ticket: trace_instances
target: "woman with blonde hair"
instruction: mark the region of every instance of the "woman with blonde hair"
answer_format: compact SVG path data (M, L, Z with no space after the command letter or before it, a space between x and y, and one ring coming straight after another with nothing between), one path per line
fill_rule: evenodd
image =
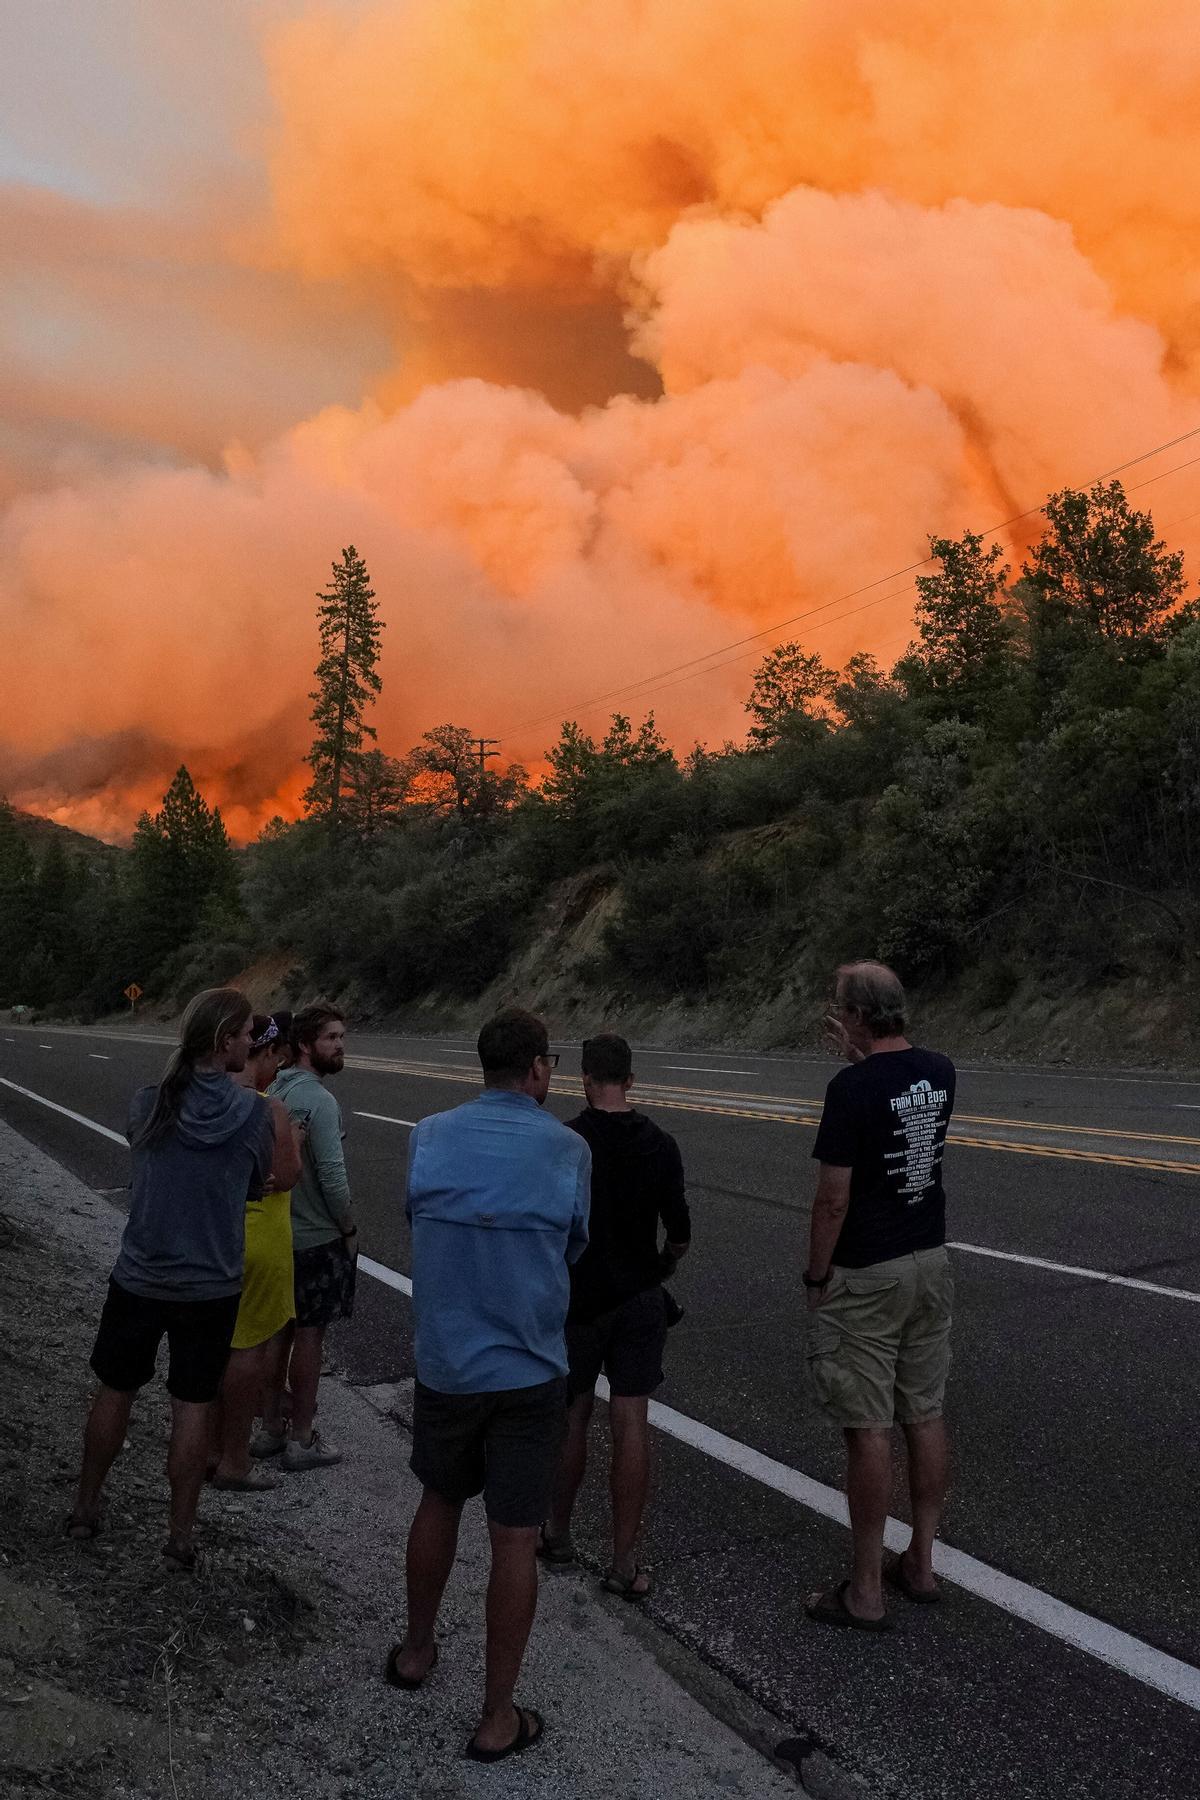
M281 1105L235 1085L230 1078L244 1067L252 1039L251 1004L237 989L221 988L198 993L183 1014L179 1042L159 1083L134 1095L127 1128L132 1151L131 1203L90 1363L99 1384L87 1421L79 1484L64 1530L71 1539L93 1538L100 1529L102 1486L126 1436L134 1394L154 1376L157 1351L165 1333L169 1346L167 1385L174 1410L167 1469L171 1498L169 1532L163 1552L168 1568L187 1570L194 1565L193 1531L204 1476L212 1407L225 1371L243 1284L245 1196L253 1188L263 1189L272 1170L294 1177L299 1164L290 1118Z
M254 1421L259 1411L264 1382L282 1337L295 1316L290 1188L299 1170L300 1144L297 1128L292 1124L294 1160L273 1170L263 1191L252 1190L245 1206L245 1263L241 1299L215 1421L212 1485L221 1490L252 1493L273 1489L276 1480L252 1463L250 1443ZM252 1021L252 1037L245 1067L235 1079L264 1097L288 1055L288 1033L278 1017L255 1014Z

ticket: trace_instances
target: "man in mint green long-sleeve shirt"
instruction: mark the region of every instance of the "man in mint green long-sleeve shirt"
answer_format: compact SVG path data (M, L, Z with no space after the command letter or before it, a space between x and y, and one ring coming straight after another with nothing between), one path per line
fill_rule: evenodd
M339 1462L340 1454L314 1427L325 1331L335 1319L351 1317L357 1254L357 1237L342 1146L344 1132L339 1104L324 1084L327 1078L340 1072L344 1064L345 1017L329 1003L317 1003L296 1014L292 1030L295 1065L277 1077L272 1090L305 1133L301 1173L292 1191L291 1207L295 1277L296 1328L290 1368L293 1414L282 1460L285 1470L299 1471Z

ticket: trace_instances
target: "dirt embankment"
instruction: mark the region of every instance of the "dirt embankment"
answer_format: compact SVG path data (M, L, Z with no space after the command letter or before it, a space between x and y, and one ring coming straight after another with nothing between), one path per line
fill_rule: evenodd
M341 995L357 1022L425 1034L472 1032L497 1006L517 1002L545 1015L555 1036L575 1038L603 1029L619 1029L637 1044L695 1049L819 1052L828 986L783 966L752 990L714 991L700 998L665 1001L609 990L594 979L605 925L620 905L619 890L604 872L591 872L562 883L552 892L535 937L483 993L467 1002L439 991L434 969L425 998L395 1013L383 1012L368 992ZM953 984L934 985L911 994L916 1032L963 1061L1200 1071L1200 994L1182 975L1176 983L1130 976L1107 987L1071 985L1005 966L1002 983L984 958L978 971ZM256 993L276 976L303 985L303 974L285 957L255 965L244 977Z
M667 1001L609 989L596 979L605 925L620 905L620 892L610 872L596 870L560 883L549 896L538 927L529 943L482 994L467 1000L444 992L432 967L425 996L399 1010L387 1011L371 992L358 988L332 993L358 1026L428 1035L474 1033L482 1020L504 1003L528 1006L545 1016L555 1037L574 1039L604 1029L618 1029L637 1044L678 1048L817 1053L821 1048L828 983L783 966L756 986ZM1180 969L1176 981L1129 976L1108 986L1075 986L1003 965L1002 978L983 956L979 969L953 984L939 984L911 993L916 1034L963 1061L1193 1072L1200 1070L1200 993L1188 971ZM317 986L294 956L284 951L261 956L247 967L223 974L263 1010L312 998ZM104 1022L108 1026L173 1025L174 1009L144 1004L134 1016L125 1011Z

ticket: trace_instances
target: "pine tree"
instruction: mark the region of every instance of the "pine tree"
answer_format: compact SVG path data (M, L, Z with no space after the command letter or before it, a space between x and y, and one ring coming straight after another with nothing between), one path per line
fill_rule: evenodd
M377 669L383 623L378 617L366 566L353 545L343 549L341 563L333 563L331 587L319 595L318 620L321 654L315 673L318 686L310 695L314 703L311 719L317 731L307 759L314 776L303 798L309 814L338 823L353 764L366 739L375 740L376 732L364 719L365 709L382 688Z
M210 809L195 786L187 768L181 765L165 794L161 810L153 815L144 812L136 823L131 850L130 894L140 920L139 939L146 951L145 979L162 957L180 947L195 934L203 916L234 911L239 907L236 864L219 809Z

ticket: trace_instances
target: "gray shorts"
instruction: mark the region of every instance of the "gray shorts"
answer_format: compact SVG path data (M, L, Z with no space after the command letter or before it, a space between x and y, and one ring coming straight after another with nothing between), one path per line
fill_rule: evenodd
M410 1466L422 1484L454 1504L482 1493L488 1519L498 1525L529 1528L539 1526L547 1516L551 1486L557 1468L566 1426L566 1382L562 1377L527 1388L463 1395L442 1394L416 1381L414 1395L413 1442Z

